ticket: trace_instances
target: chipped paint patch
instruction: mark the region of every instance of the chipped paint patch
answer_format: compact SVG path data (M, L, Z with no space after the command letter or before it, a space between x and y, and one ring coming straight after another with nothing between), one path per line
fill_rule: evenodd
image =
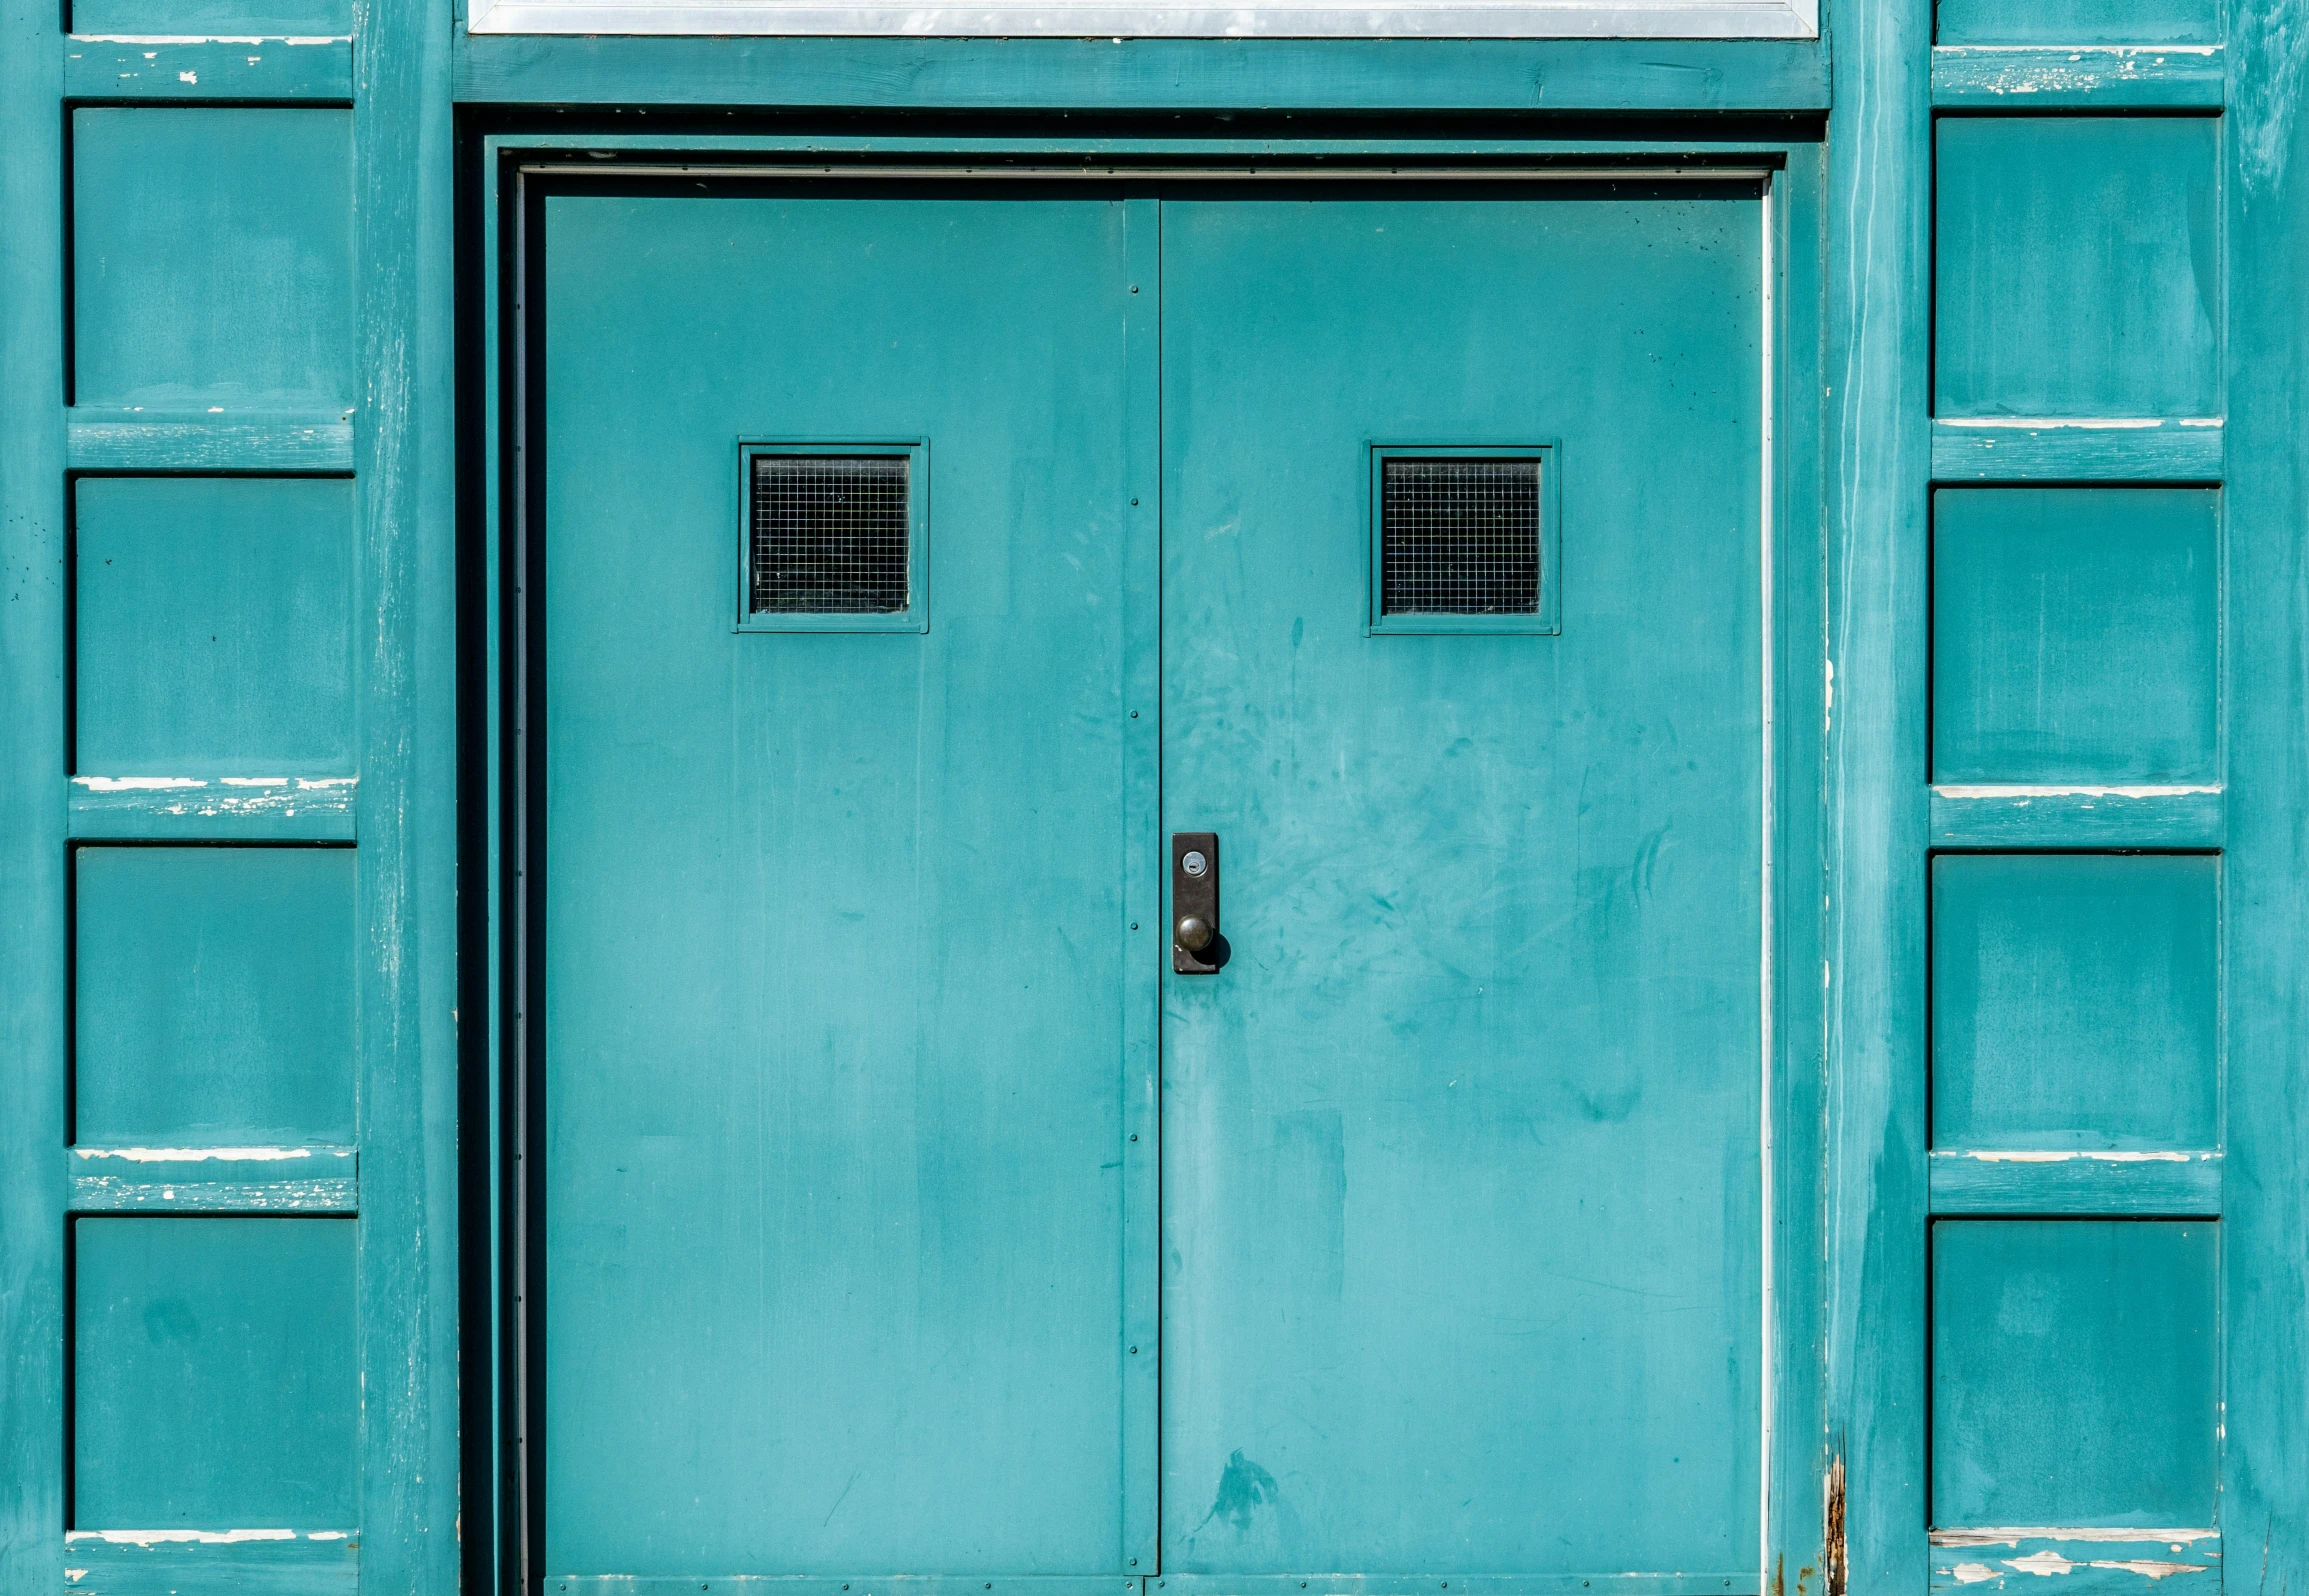
M77 45L97 44L140 46L234 45L257 46L273 43L296 46L337 45L351 43L350 36L288 36L179 34L167 35L76 35L70 35L70 43Z
M123 777L79 776L72 779L75 785L89 792L159 791L197 789L206 784L200 778L184 777Z
M1987 1564L1976 1562L1965 1562L1957 1565L1952 1571L1953 1576L1960 1584L1972 1584L1996 1578L1995 1570Z
M294 1541L299 1538L296 1530L283 1528L211 1530L181 1529L115 1529L66 1531L67 1544L95 1543L149 1547L166 1544L238 1544L252 1542Z
M1975 1150L1937 1156L1955 1156L1982 1162L2051 1163L2090 1161L2116 1163L2167 1162L2186 1163L2193 1158L2209 1160L2216 1155L2210 1152L2193 1153L2176 1150Z
M2054 786L2048 785L1958 785L1935 785L1932 790L1937 797L1956 800L2023 800L2042 797L2112 798L2140 799L2221 794L2225 789L2219 785Z
M2213 1528L2183 1529L2120 1527L1972 1527L1934 1529L1928 1535L1934 1546L1966 1547L2002 1545L2016 1547L2023 1541L2034 1540L2104 1543L2166 1543L2178 1551L2200 1540L2218 1539L2222 1531Z
M1936 418L1939 426L1963 428L2014 429L2038 431L2093 430L2155 430L2168 424L2163 418L2028 418L1999 416L1962 418L1954 417Z
M2056 1551L2048 1550L2004 1561L2006 1566L2020 1572L2042 1577L2069 1573L2078 1565Z
M71 1150L82 1159L121 1159L138 1162L272 1161L318 1157L350 1158L353 1150L344 1148L278 1147L225 1147L203 1148L141 1147L77 1147Z

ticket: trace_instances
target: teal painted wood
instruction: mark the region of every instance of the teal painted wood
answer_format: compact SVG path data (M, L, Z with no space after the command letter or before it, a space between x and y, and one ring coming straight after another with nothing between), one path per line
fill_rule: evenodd
M257 1538L221 1535L202 1538L189 1531L175 1536L150 1530L109 1536L95 1531L68 1535L67 1560L77 1574L68 1589L76 1596L356 1596L359 1588L359 1536L344 1531L282 1532Z
M521 37L458 36L454 93L460 103L562 103L875 108L1379 111L1393 109L1541 111L1819 111L1828 105L1826 50L1820 44L1759 41L1183 40Z
M1933 779L1937 783L2203 784L2219 779L2220 575L2218 494L2202 489L1943 489L1934 495Z
M2028 112L2057 108L2220 108L2225 98L2226 68L2219 46L2091 45L2054 44L2048 45L1944 45L1933 50L1930 89L1935 106L1977 110L1997 107Z
M70 20L74 31L84 34L323 36L348 36L353 30L353 0L72 0Z
M2225 435L2216 419L2098 425L2087 423L2034 420L1996 425L1981 419L1939 421L1932 428L1932 476L1943 482L2217 482L2224 473Z
M0 899L11 907L0 919L0 1050L11 1063L0 1071L0 1366L0 1589L40 1593L62 1589L65 1437L65 1227L55 1154L69 1139L66 1097L68 856L61 799L68 721L64 672L69 518L63 473L65 353L59 306L66 302L60 48L56 5L0 7L0 215L9 219L0 229L0 582L5 584L7 624L0 626Z
M1126 1103L1147 1104L1145 1037L1123 1024L1126 949L1160 957L1159 940L1130 936L1123 853L1149 827L1152 793L1129 794L1131 684L1152 673L1125 645L1149 626L1143 575L1126 619L1126 548L1145 512L1149 403L1126 392L1146 333L1129 202L1107 189L935 187L842 197L774 190L543 199L543 290L545 675L543 1153L544 1571L708 1577L716 1570L1009 1575L1130 1573L1123 1428L1156 1346L1129 1339L1121 1316L1147 1304L1124 1280L1126 1166L1155 1147L1127 1142ZM926 634L735 632L732 533L741 436L925 436L936 618Z
M1937 1527L2210 1525L2215 1515L2218 1428L2217 1227L2208 1222L1956 1221L1933 1225L1933 1522Z
M1356 1575L1260 1576L1171 1574L1146 1582L1148 1596L1221 1596L1232 1591L1247 1596L1295 1596L1303 1589L1311 1596L1439 1596L1440 1591L1467 1592L1474 1596L1571 1596L1582 1591L1610 1596L1740 1596L1760 1589L1757 1570L1743 1566L1731 1572L1658 1574L1626 1573L1500 1575L1496 1574L1457 1575L1441 1579L1409 1575Z
M1753 185L1606 191L1549 184L1177 193L1165 199L1165 827L1219 832L1229 965L1215 977L1169 977L1165 1013L1164 1573L1205 1580L1380 1568L1435 1577L1753 1568L1760 1532L1763 701L1762 532L1763 209ZM1562 636L1366 636L1365 442L1536 441L1562 439Z
M1948 117L1937 122L1935 409L1941 417L2207 417L2220 415L2219 127L2213 118Z
M1774 519L1782 540L1773 577L1782 612L1775 622L1775 921L1771 1203L1767 1231L1772 1247L1765 1525L1758 1575L1771 1596L1809 1596L1820 1589L1826 1501L1824 1317L1828 1073L1826 955L1827 881L1825 684L1829 658L1826 493L1818 395L1825 381L1825 144L1793 148L1772 187L1777 279L1774 283Z
M84 775L345 775L352 762L353 502L348 480L169 479L96 479L77 485L74 541L75 771Z
M356 1357L353 1222L322 1219L108 1217L74 1220L73 1527L82 1529L347 1528L354 1518L361 1381Z
M112 1147L79 1145L66 1150L67 1211L82 1213L299 1214L357 1212L357 1153L346 1146L238 1147Z
M1932 1554L1932 1589L1998 1593L2039 1588L2039 1581L2056 1577L2062 1596L2142 1596L2145 1591L2163 1591L2175 1596L2221 1589L2223 1540L2217 1529L2163 1529L2152 1527L2047 1535L2018 1530L1955 1530L1934 1532Z
M1445 1581L1423 1577L1331 1575L1209 1578L1187 1575L1123 1579L1071 1576L973 1578L911 1575L844 1579L835 1576L719 1574L700 1579L689 1576L574 1575L552 1577L544 1588L557 1596L670 1596L699 1589L734 1589L752 1596L942 1596L983 1596L990 1591L1032 1596L1119 1596L1219 1596L1231 1591L1256 1596L1330 1596L1440 1596L1441 1590L1478 1596L1706 1596L1752 1596L1758 1587L1755 1571L1744 1568L1736 1573L1668 1575L1613 1574L1537 1576L1461 1575Z
M1930 804L1930 833L1933 846L1953 849L2098 848L2161 849L2218 849L2225 838L2226 794L2219 788L2132 789L2093 787L1959 785L1934 788Z
M350 842L355 837L358 782L354 777L290 777L266 775L220 777L78 777L70 783L68 834L76 841L275 841Z
M353 1129L355 857L344 848L79 848L75 868L75 1140L87 1143L152 1143L175 1146L350 1141Z
M351 117L325 109L89 109L72 112L74 398L81 407L248 411L341 409L353 396L351 219L347 211ZM187 237L213 241L199 251L182 248Z
M449 7L353 0L356 65L349 200L355 294L352 329L360 424L354 441L362 614L355 641L360 747L358 890L358 1045L362 1201L357 1309L364 1384L359 1479L362 1596L429 1596L457 1588L460 1570L458 1077L458 747L455 160L449 87Z
M1931 116L1927 83L1932 6L1923 0L1837 7L1834 24L1836 114L1824 250L1830 264L1827 293L1831 688L1827 701L1828 951L1821 970L1828 1003L1827 1274L1822 1345L1827 1395L1823 1576L1829 1593L1914 1591L1925 1571L1926 1247L1925 877L1929 562L1928 508L1931 293Z
M134 471L350 473L353 463L353 426L341 413L232 421L204 414L198 416L135 414L77 409L71 413L66 435L70 469L80 472L130 472Z
M2212 855L1943 855L1933 862L1932 1002L1933 1144L1937 1149L2203 1149L2219 1143L2220 861Z
M350 103L353 54L349 38L255 36L162 42L147 38L120 39L80 36L68 39L65 48L65 93L76 102L127 100L143 102L264 100L309 100Z
M2220 0L1941 0L1937 7L1937 42L1941 44L2128 45L2216 45L2222 38Z
M2309 689L2299 669L2309 577L2302 564L2299 529L2309 512L2309 464L2299 450L2300 396L2309 377L2309 334L2293 309L2309 290L2309 138L2293 86L2304 68L2305 10L2298 0L2231 10L2232 99L2224 180L2232 318L2226 341L2231 457L2224 502L2228 601L2230 811L2224 908L2227 1073L2225 1111L2228 1163L2223 1226L2224 1475L2220 1514L2243 1568L2281 1570L2287 1580L2309 1565L2309 1430L2298 1372L2309 1359L2309 1193L2293 1174L2309 1157L2300 1111L2302 1027L2309 1019L2309 863L2300 856L2301 817L2309 812L2309 774L2301 762L2299 729L2309 718Z
M2075 1152L1934 1151L1930 1168L1932 1211L1935 1215L2217 1217L2221 1206L2222 1154L2210 1151L2133 1153L2098 1156Z

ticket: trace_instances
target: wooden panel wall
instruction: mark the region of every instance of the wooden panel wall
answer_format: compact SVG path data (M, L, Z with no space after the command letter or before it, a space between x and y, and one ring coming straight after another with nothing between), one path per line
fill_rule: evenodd
M0 258L0 519L10 587L0 710L12 737L0 790L0 892L7 896L0 1169L0 1589L31 1592L450 1590L455 1582L453 867L447 8L304 0L87 0L0 12L6 251Z

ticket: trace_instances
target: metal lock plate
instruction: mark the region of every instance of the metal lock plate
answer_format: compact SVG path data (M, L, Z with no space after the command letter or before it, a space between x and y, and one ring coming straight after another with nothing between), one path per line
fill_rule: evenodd
M1171 910L1173 933L1173 969L1178 974L1215 974L1225 962L1228 949L1220 930L1219 899L1219 852L1217 835L1209 832L1178 832L1172 838Z

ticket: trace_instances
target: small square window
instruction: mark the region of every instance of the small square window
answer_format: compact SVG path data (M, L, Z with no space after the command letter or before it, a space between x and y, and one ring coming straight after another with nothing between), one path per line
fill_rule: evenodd
M1553 633L1557 628L1553 447L1378 447L1371 450L1372 540L1370 629L1374 632Z
M924 630L928 620L923 596L926 516L923 445L846 443L748 444L741 449L744 474L740 630L804 631Z

